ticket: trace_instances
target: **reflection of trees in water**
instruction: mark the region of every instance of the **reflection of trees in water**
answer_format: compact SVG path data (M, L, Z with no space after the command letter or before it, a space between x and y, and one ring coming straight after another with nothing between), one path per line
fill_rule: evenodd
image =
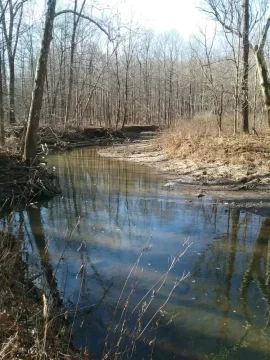
M143 232L163 224L176 226L171 231L181 232L181 234L202 234L201 238L209 244L196 261L194 276L196 280L194 290L198 285L198 292L211 295L205 301L205 310L217 309L220 316L219 332L214 339L216 344L216 354L226 353L231 339L230 331L233 306L241 298L241 314L248 323L254 326L254 320L249 312L254 303L258 302L263 294L267 308L265 316L265 330L268 324L269 306L269 276L270 268L268 242L268 235L270 231L270 220L264 219L260 224L257 217L241 213L236 209L229 209L227 213L225 207L197 200L189 204L189 197L181 197L188 202L179 204L175 196L163 188L159 182L144 171L138 171L138 165L134 168L129 164L102 159L84 150L67 155L53 158L54 164L59 160L58 171L63 191L63 197L54 198L44 213L37 209L27 209L24 233L31 237L32 232L38 248L42 267L52 271L46 275L48 284L54 279L49 253L44 257L43 251L46 245L46 232L52 233L52 241L55 252L61 254L67 240L66 230L72 230L80 217L82 222L77 226L68 247L70 253L75 254L77 264L86 263L88 272L82 291L81 306L96 302L95 311L92 315L93 309L84 310L79 314L83 317L88 311L96 322L102 322L104 306L99 307L110 294L110 301L105 304L107 312L113 305L111 289L115 283L120 284L119 276L116 280L111 274L103 274L102 263L95 262L92 252L98 247L103 253L110 246L120 249L123 241L128 237L130 247L140 248L141 243L135 240L139 230ZM249 337L251 327L247 327L240 339L236 339L236 344L232 346L235 350L240 349ZM66 261L67 267L63 266L59 270L67 276L68 266L74 266ZM207 236L220 236L211 242L207 240ZM59 290L62 286L58 272L57 277ZM79 281L71 286L79 287ZM147 235L142 236L143 245ZM76 297L78 292L72 288ZM83 247L77 252L81 243ZM257 238L254 245L253 237ZM51 229L55 229L55 236ZM75 296L73 303L77 302ZM102 314L98 314L99 308ZM56 282L53 286L57 288Z
M220 326L220 332L217 337L216 348L216 354L223 354L225 358L232 355L230 351L234 352L236 357L237 352L247 345L251 338L254 331L261 334L262 351L268 352L270 349L266 339L269 335L269 327L267 331L265 330L269 323L270 307L269 279L270 261L268 244L270 236L270 219L264 219L257 223L258 227L257 236L252 223L252 216L249 214L241 214L238 209L232 209L228 211L227 232L217 240L209 245L199 258L195 267L195 278L205 292L211 292L211 288L214 295L208 306L219 310L221 315ZM239 338L235 340L235 344L229 346L231 329L232 325L234 308L240 300L241 308L239 316L243 316L246 323L245 330L239 333ZM253 317L254 309L258 303L267 310L263 316L265 320L265 326L261 328ZM254 245L254 236L257 237ZM262 305L262 294L264 303Z
M103 159L91 152L91 156L86 152L84 157L84 152L75 152L70 156L60 157L53 159L59 161L59 170L60 182L64 184L63 201L55 202L54 211L62 212L62 202L68 201L73 204L71 211L74 215L75 212L82 217L89 216L98 223L103 216L111 226L112 232L116 227L121 229L128 227L131 233L133 227L138 223L139 219L147 219L147 223L150 228L151 224L151 218L156 216L160 222L164 219L171 220L175 218L175 208L173 203L163 204L154 198L149 200L149 194L157 195L161 187L158 183L149 181L148 175L144 171L138 172L132 171L132 166L122 162L114 162ZM73 189L71 194L69 189Z
M27 216L30 230L29 233L31 233L33 237L39 256L41 268L43 272L43 278L46 282L45 287L50 290L50 295L55 305L61 305L62 303L53 269L49 259L49 253L47 247L48 245L44 234L41 213L41 207L32 208L34 207L28 207L26 211Z
M253 249L252 256L243 275L243 279L241 284L239 296L248 318L251 318L251 315L248 315L248 295L250 290L253 286L254 283L257 287L257 291L265 302L266 311L265 314L265 328L269 325L270 309L270 290L269 286L270 270L270 253L269 249L270 229L270 219L263 219L261 225L260 231Z

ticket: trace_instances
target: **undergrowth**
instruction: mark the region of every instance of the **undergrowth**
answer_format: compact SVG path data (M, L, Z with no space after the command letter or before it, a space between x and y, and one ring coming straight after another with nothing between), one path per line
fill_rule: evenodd
M157 142L158 146L171 158L186 159L208 163L213 163L218 162L228 166L228 164L235 165L247 164L256 165L270 165L270 135L267 131L259 132L252 134L239 134L233 135L227 132L223 132L219 137L213 122L199 120L183 121L176 126L162 132L159 136Z

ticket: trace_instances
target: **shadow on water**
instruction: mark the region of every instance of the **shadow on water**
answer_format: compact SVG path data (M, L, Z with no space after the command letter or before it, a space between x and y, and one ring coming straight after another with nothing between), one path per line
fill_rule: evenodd
M129 306L130 313L147 291L167 270L170 256L180 254L185 238L194 244L176 266L150 308L145 320L149 319L166 299L171 285L185 271L192 275L179 285L171 297L159 325L165 325L173 314L177 315L169 325L160 327L154 333L150 328L145 334L145 343L139 344L134 358L141 359L149 352L149 342L156 336L153 359L270 359L270 348L268 341L270 334L269 322L270 308L269 278L270 274L270 253L268 245L270 234L270 220L219 204L210 198L198 199L186 190L167 190L162 180L145 167L100 158L93 149L85 149L66 154L51 157L50 162L55 166L64 196L17 213L9 227L22 227L26 245L27 260L37 274L41 272L51 294L63 301L69 310L75 344L80 347L87 346L91 353L102 354L106 332L120 293L130 270L150 237L154 247L142 257L140 265L144 270ZM85 278L75 277L83 263L86 269ZM136 321L132 317L128 325L131 332ZM130 288L124 291L124 298L128 295ZM8 222L3 216L2 226Z

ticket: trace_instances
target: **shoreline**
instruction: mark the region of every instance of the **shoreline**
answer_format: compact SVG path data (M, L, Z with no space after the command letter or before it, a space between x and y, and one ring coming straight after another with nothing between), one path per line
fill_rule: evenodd
M57 131L49 127L41 127L39 131L39 140L37 160L35 164L28 166L22 161L22 157L20 153L20 146L24 130L24 126L10 127L5 148L0 148L0 211L7 209L11 210L20 205L25 205L30 204L36 201L40 198L49 198L61 194L61 190L57 184L53 170L47 168L46 156L59 153L63 153L86 147L114 145L128 140L126 132L110 129L92 127L81 130L67 130L63 132ZM138 132L146 127L132 127Z
M161 150L155 140L149 140L130 144L118 145L98 150L99 156L110 158L115 160L131 162L140 165L149 167L155 173L160 176L164 177L164 186L171 188L188 191L193 199L197 198L198 193L211 197L216 198L218 202L263 216L270 216L270 183L258 181L255 175L251 174L250 178L246 174L249 170L248 165L228 165L226 166L218 164L197 163L191 160L186 159L184 160L170 157ZM222 173L227 173L227 177L222 177ZM261 170L267 172L267 167ZM216 170L220 167L222 169Z

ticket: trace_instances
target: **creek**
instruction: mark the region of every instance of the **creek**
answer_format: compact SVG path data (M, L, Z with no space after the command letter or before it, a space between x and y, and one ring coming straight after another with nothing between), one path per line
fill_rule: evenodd
M151 348L148 344L156 337L152 359L238 359L249 360L270 359L270 316L270 219L229 207L210 197L198 198L187 189L164 187L164 179L143 166L99 157L95 148L85 148L64 154L54 155L49 158L49 163L55 167L63 193L49 201L39 203L17 212L10 227L21 230L25 241L24 256L31 266L33 274L40 274L46 266L46 276L41 279L39 286L47 282L51 291L57 291L69 311L68 315L72 330L74 343L77 347L88 348L89 352L101 357L104 347L104 339L122 289L124 293L115 317L117 323L133 285L136 289L127 305L127 334L131 334L138 321L132 312L148 290L164 275L174 256L178 256L185 248L184 243L187 239L190 246L169 274L164 284L154 298L142 320L142 327L149 321L166 300L174 283L185 273L190 273L189 277L181 281L158 316L158 322L152 320L140 340L132 358L145 359ZM148 250L143 252L136 274L131 276L126 287L124 283L146 244ZM77 274L83 263L84 267L83 277ZM7 227L7 219L2 216L1 225Z

